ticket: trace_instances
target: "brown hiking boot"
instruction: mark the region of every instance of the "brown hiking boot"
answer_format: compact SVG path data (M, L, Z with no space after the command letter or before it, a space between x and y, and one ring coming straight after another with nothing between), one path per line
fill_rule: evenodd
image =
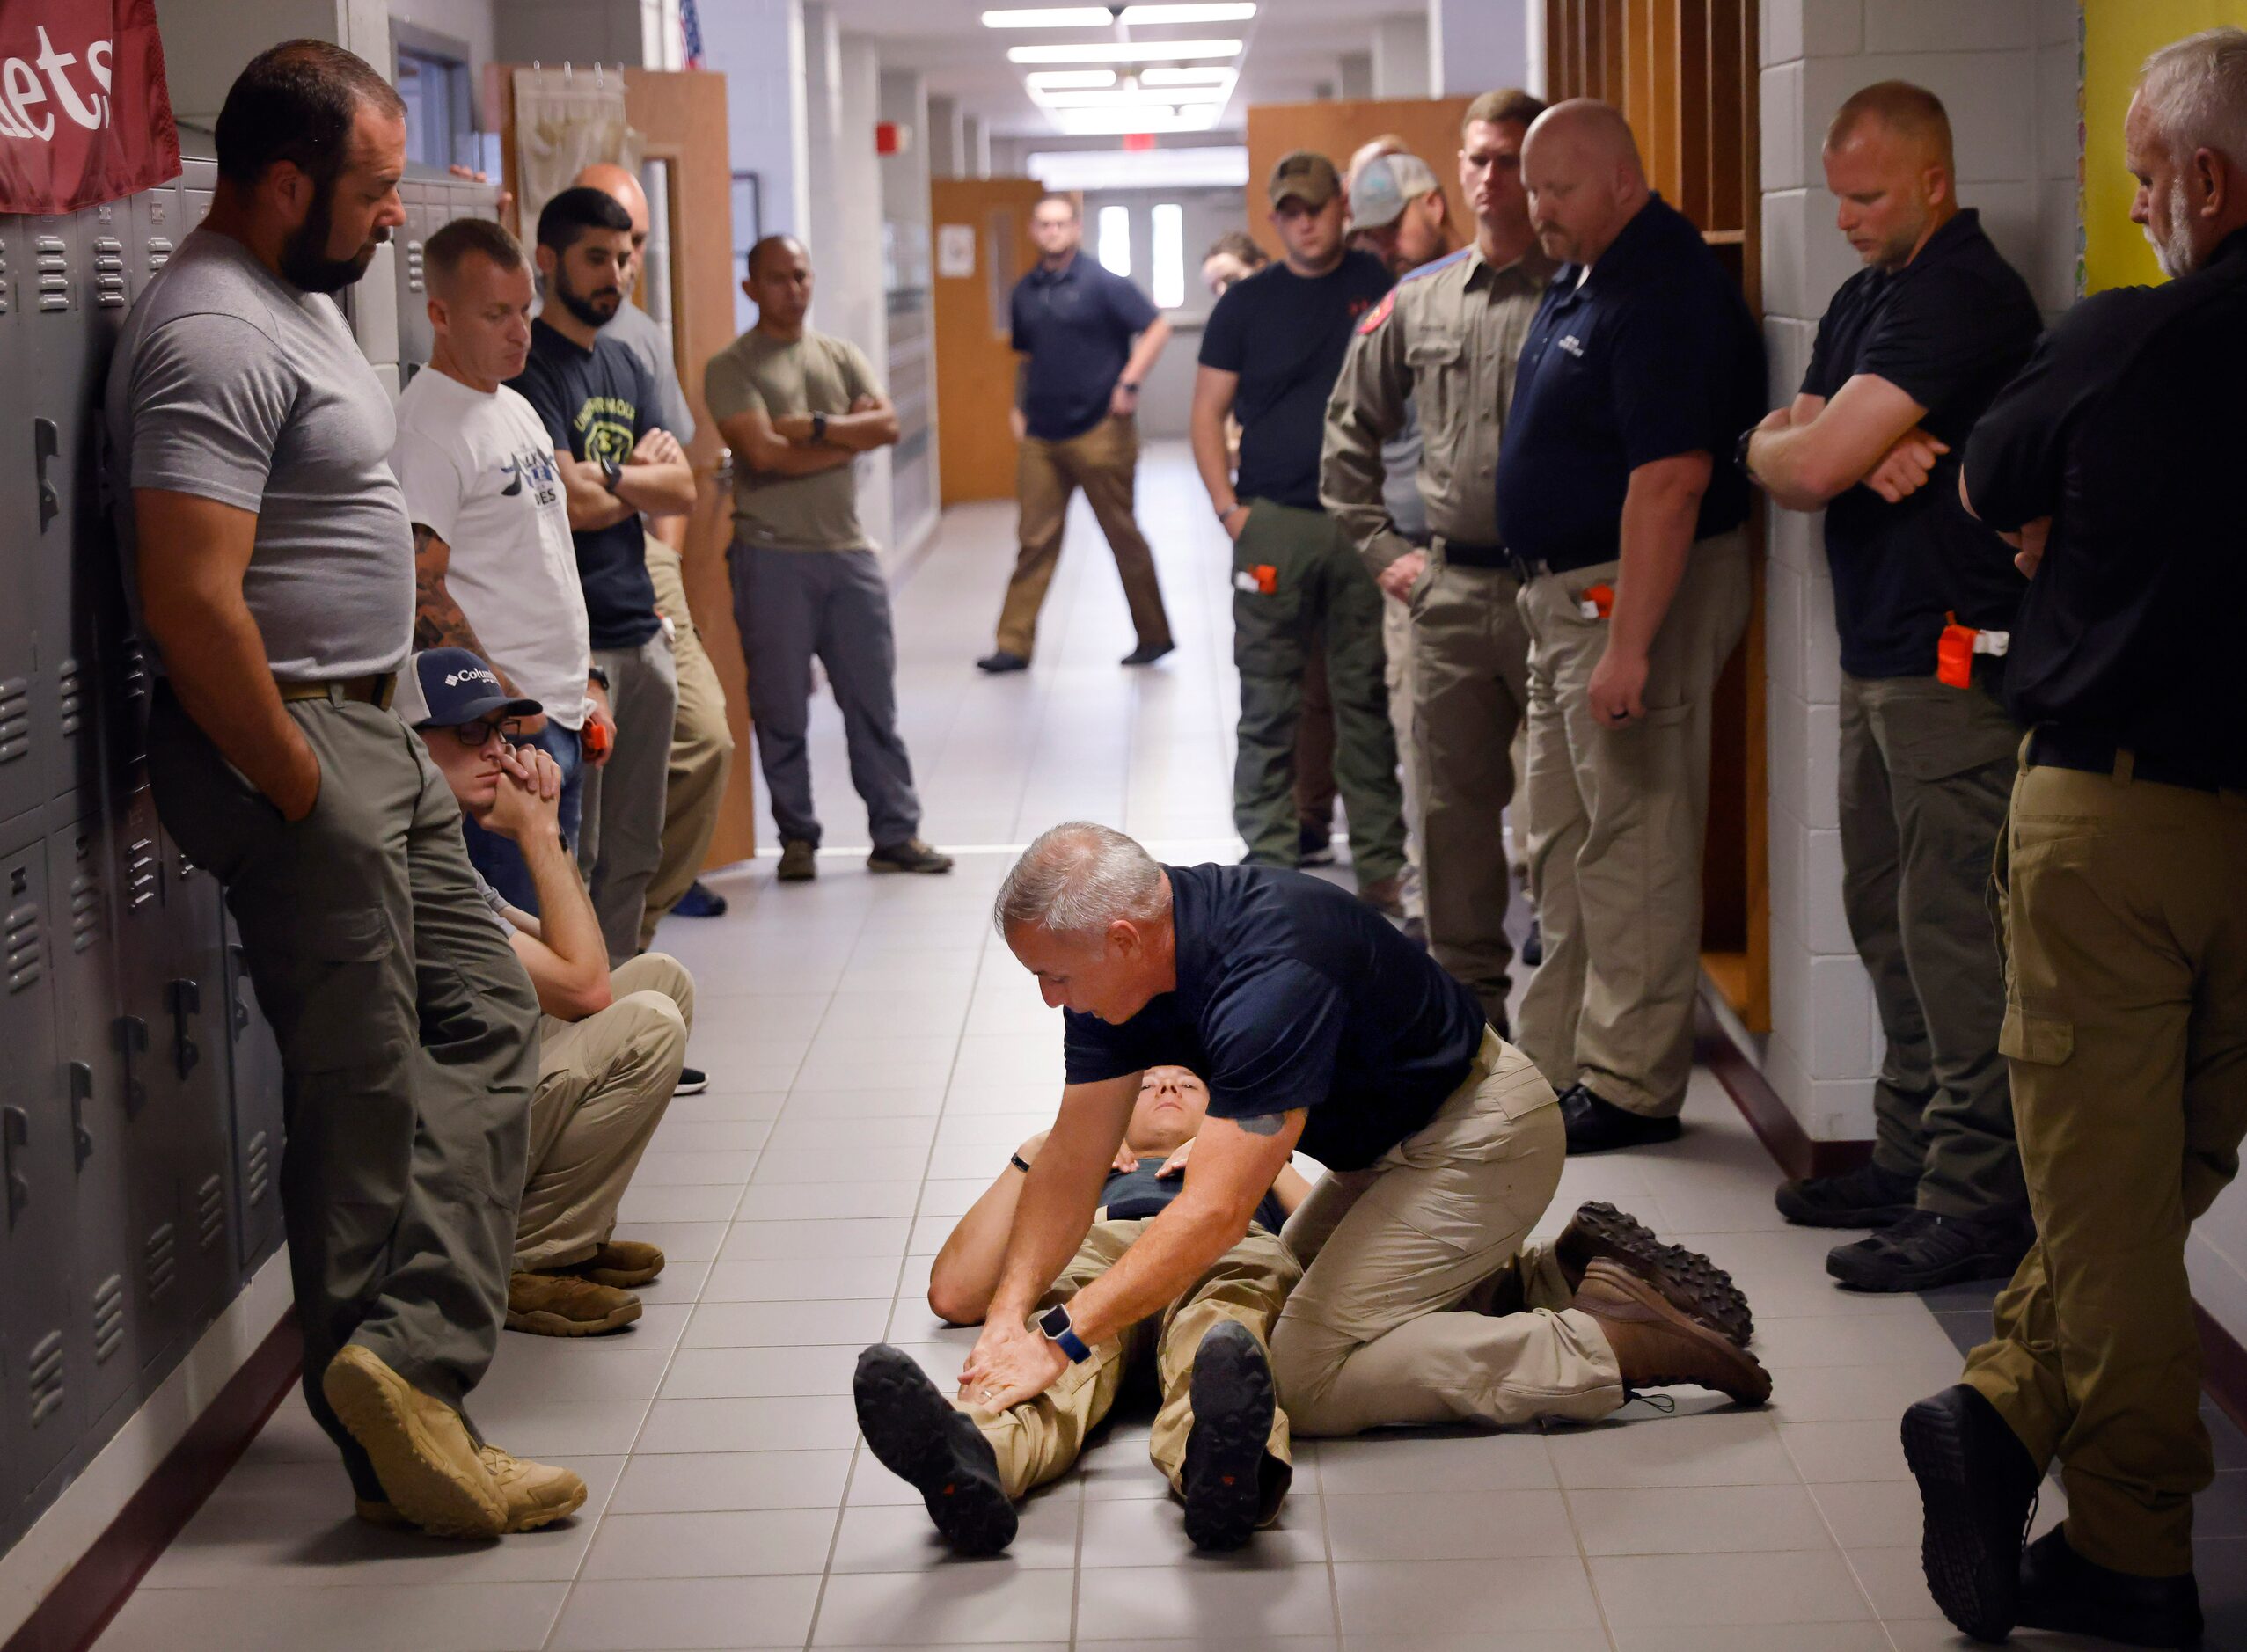
M815 847L809 841L798 839L785 841L776 876L780 881L803 881L816 879L817 873Z
M1743 1404L1762 1404L1771 1393L1771 1378L1758 1362L1719 1334L1694 1321L1675 1307L1651 1283L1613 1262L1600 1259L1589 1264L1574 1305L1594 1319L1610 1341L1627 1390L1691 1384L1714 1389Z
M487 1444L479 1454L505 1500L508 1519L506 1530L510 1535L537 1529L572 1514L586 1502L587 1488L581 1477L569 1469L516 1458L501 1449Z
M476 1451L458 1412L417 1390L371 1351L357 1344L346 1344L328 1364L320 1382L324 1397L354 1439L365 1450L397 1517L437 1537L475 1539L497 1537L506 1529L506 1502Z
M593 1256L572 1266L566 1271L599 1285L629 1290L651 1283L661 1274L666 1264L665 1254L655 1245L640 1241L613 1240L602 1243Z
M1673 1306L1744 1348L1753 1334L1753 1320L1749 1305L1729 1275L1703 1254L1663 1242L1640 1221L1607 1202L1588 1202L1581 1206L1555 1242L1555 1252L1572 1291L1577 1288L1593 1260L1610 1260L1656 1286Z
M573 1274L516 1272L510 1275L506 1318L508 1328L538 1334L574 1337L605 1334L619 1330L641 1317L642 1304L631 1293Z

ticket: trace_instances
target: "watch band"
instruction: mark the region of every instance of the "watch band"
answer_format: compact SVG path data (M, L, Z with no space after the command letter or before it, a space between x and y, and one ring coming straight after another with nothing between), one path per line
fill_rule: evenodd
M604 668L597 665L589 667L587 674L588 683L597 684L605 691L611 688L610 675Z
M811 422L811 438L814 443L824 442L826 437L827 425L827 416L823 413L815 413L810 415Z
M1038 1316L1036 1322L1043 1334L1060 1347L1072 1363L1082 1363L1090 1357L1091 1349L1075 1332L1065 1305L1060 1305Z
M1751 427L1742 432L1737 442L1734 456L1735 464L1743 473L1751 474L1749 467L1750 450L1753 438L1760 428L1760 425Z
M1031 1170L1031 1164L1023 1159L1020 1153L1012 1153L1009 1161L1013 1167L1027 1173Z

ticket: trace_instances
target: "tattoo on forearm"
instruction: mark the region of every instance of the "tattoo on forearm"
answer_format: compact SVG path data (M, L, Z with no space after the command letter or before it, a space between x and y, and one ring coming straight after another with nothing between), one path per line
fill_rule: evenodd
M1249 1134L1266 1137L1277 1135L1285 1123L1285 1115L1268 1115L1241 1117L1237 1122L1241 1129Z
M416 561L416 610L414 628L414 644L416 650L449 647L466 648L482 656L484 650L471 625L447 589L443 575L421 560L432 543L442 545L431 529L418 523L413 528Z

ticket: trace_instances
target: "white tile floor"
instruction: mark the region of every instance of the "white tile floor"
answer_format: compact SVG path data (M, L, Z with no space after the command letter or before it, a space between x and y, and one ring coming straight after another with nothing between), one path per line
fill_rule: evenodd
M695 969L701 998L692 1060L712 1073L711 1093L673 1103L625 1205L625 1232L663 1245L671 1264L630 1334L581 1344L509 1334L472 1409L485 1430L513 1451L574 1466L592 1488L582 1516L559 1529L486 1546L441 1545L355 1524L334 1454L292 1396L100 1641L105 1652L335 1648L335 1652L782 1647L1124 1644L1498 1652L1863 1652L1956 1645L1919 1579L1916 1505L1895 1440L1900 1407L1956 1377L1953 1342L1920 1300L1846 1297L1820 1269L1829 1236L1783 1229L1768 1200L1775 1173L1716 1085L1697 1073L1680 1146L1571 1165L1549 1225L1585 1198L1612 1198L1722 1261L1749 1294L1777 1391L1768 1410L1737 1413L1687 1390L1595 1427L1489 1435L1453 1430L1304 1444L1283 1525L1234 1558L1197 1557L1145 1452L1145 1414L1123 1416L1069 1477L1032 1500L1006 1558L968 1564L945 1557L912 1494L859 1450L847 1385L857 1348L885 1337L953 1371L972 1334L941 1327L922 1302L929 1256L1011 1146L1048 1121L1058 1077L1058 1030L985 917L1010 845L1072 814L1116 822L1176 859L1234 853L1226 801L1233 703L1222 545L1181 451L1156 450L1142 479L1181 653L1150 673L1115 666L1131 641L1116 581L1080 504L1034 672L993 682L974 673L1012 552L1007 508L959 510L898 600L902 702L934 841L965 851L950 880L873 880L845 845L865 840L830 705L815 753L832 848L816 887L776 888L769 859L713 880L734 907L724 920L667 923L660 942Z

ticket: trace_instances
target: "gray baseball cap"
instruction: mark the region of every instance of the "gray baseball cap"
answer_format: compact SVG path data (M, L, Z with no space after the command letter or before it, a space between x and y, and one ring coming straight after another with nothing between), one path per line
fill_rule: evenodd
M1352 230L1378 230L1394 223L1409 202L1441 188L1440 181L1425 162L1405 152L1374 158L1360 169L1348 193Z

